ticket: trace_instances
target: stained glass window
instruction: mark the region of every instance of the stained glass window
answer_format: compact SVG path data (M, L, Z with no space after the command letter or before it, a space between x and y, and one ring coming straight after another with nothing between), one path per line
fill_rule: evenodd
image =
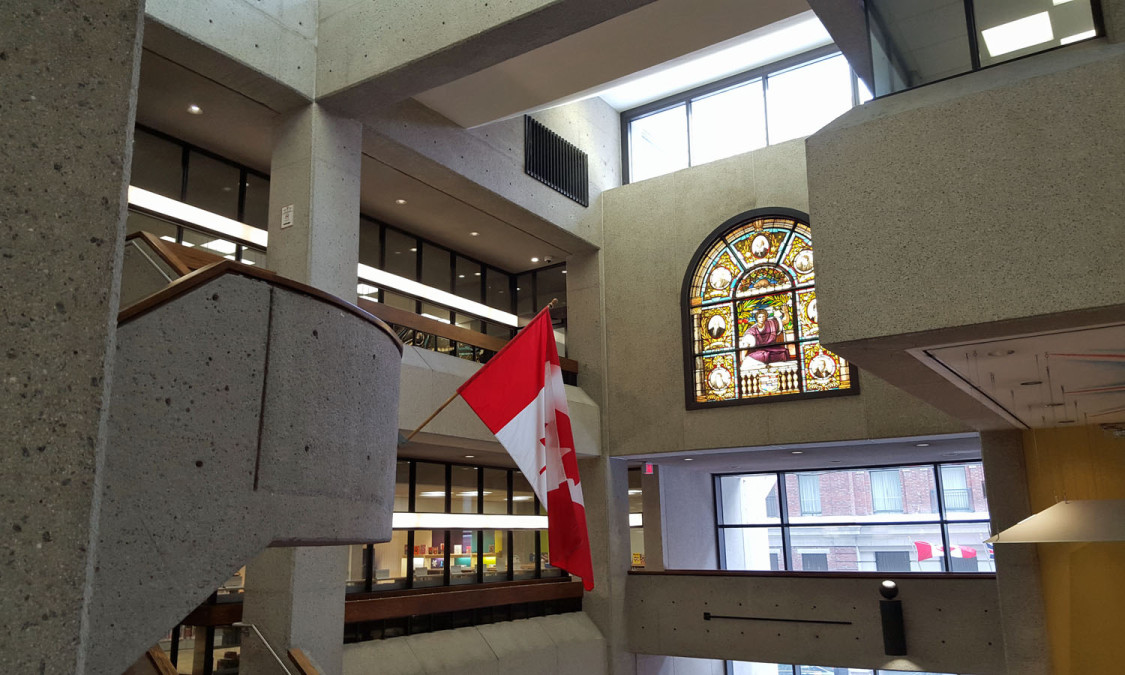
M686 287L687 335L690 364L689 408L721 403L774 400L778 397L857 393L853 370L847 361L820 346L819 337L813 249L810 227L801 218L789 215L756 215L754 211L731 221L734 225L720 231L702 247Z

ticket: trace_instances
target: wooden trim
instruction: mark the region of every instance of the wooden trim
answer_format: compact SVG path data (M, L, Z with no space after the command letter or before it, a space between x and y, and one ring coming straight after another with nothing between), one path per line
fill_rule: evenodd
M379 618L398 618L404 616L531 602L582 597L583 591L581 582L574 582L565 577L496 582L461 586L449 586L419 589L349 594L345 603L345 623L374 620L368 616ZM243 619L243 602L200 605L180 623L195 626L213 626L230 625Z
M980 572L916 573L910 572L813 572L791 571L753 571L731 570L668 570L658 571L630 570L627 574L638 576L683 576L777 578L826 579L869 579L882 580L886 579L903 580L977 580L986 579L995 580L996 573Z
M174 281L159 291L120 311L118 317L118 327L226 274L237 274L266 282L334 305L375 326L391 338L401 355L403 348L402 342L391 328L380 319L354 305L326 292L281 276L269 270L222 259L217 262L198 269Z
M491 588L479 588L474 586L444 587L440 593L417 592L413 594L352 600L345 603L345 623L353 623L474 609L515 604L577 598L583 597L582 582L566 581L560 583L512 585L500 584Z
M158 675L177 675L177 669L172 663L167 654L158 646L152 646L146 653L147 657L153 666Z
M299 648L290 648L287 653L289 658L296 667L300 675L320 675L320 671L314 666L306 654Z
M495 352L499 351L509 342L507 340L425 317L415 313L364 298L360 298L357 303L359 307L386 322L480 348ZM579 370L579 363L572 359L560 357L560 366L563 371L577 374Z
M183 619L181 625L196 626L217 626L230 625L242 621L243 611L243 602L230 602L217 604L204 604L199 606Z
M181 276L188 274L192 271L180 258L173 253L171 249L167 246L167 242L148 232L140 231L127 236L126 241L137 239L141 239L163 259L175 272Z

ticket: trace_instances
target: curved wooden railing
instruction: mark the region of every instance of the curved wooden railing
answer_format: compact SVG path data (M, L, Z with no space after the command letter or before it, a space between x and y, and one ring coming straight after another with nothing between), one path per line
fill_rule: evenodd
M412 312L360 297L357 304L366 311L390 324L458 343L472 346L485 351L494 353L500 350L509 340L474 331L416 314ZM560 367L565 372L576 376L579 371L578 361L560 357Z
M224 275L234 274L260 280L331 304L375 326L391 339L401 354L403 350L403 344L396 334L384 321L356 306L326 292L281 276L271 271L220 258L220 260L197 269L177 279L157 292L121 310L118 315L118 326L123 325L163 305Z
M166 289L127 308L119 316L119 323L153 308L150 300L158 295L166 301L165 291L190 276L214 265L225 263L226 267L214 269L206 274L214 274L217 270L232 271L276 283L281 283L300 292L307 292L350 309L360 308L363 317L375 317L384 325L388 324L463 345L469 345L490 354L499 351L508 341L504 339L460 327L387 305L362 298L354 305L334 296L282 277L262 268L235 263L215 253L166 241L150 233L141 231L131 234L126 239L143 239L174 271L183 276ZM560 357L560 366L571 384L579 371L578 361ZM388 327L402 345L397 331ZM203 277L195 279L192 283L202 283Z

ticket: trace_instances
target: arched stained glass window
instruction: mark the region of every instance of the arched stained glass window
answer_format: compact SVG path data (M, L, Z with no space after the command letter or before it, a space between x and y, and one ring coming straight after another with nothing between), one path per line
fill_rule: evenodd
M821 347L819 339L813 248L807 216L791 210L773 209L747 212L724 223L697 252L684 283L685 343L689 408L783 399L859 393L853 369L847 361Z

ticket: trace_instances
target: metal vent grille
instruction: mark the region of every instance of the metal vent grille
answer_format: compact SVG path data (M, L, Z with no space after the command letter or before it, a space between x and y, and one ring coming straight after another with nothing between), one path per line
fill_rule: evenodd
M525 173L587 208L589 201L588 170L588 158L586 154L537 121L525 115Z

